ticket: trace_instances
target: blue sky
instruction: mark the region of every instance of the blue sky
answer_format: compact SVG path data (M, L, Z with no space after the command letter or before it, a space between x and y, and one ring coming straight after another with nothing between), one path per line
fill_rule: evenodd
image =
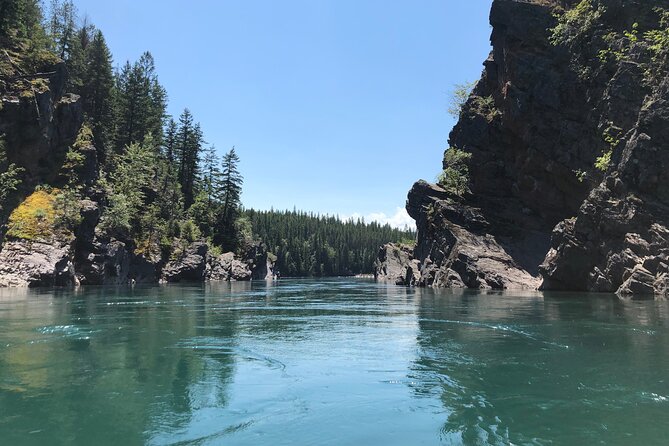
M135 60L147 49L155 56L159 76L169 93L169 112L176 116L187 106L201 124L208 142L215 145L221 155L234 145L241 158L240 168L245 178L243 205L260 209L297 209L345 216L360 215L384 221L393 217L396 224L407 220L401 211L412 183L421 178L432 181L439 172L444 148L454 122L447 112L452 85L477 79L490 49L488 17L491 0L172 0L150 1L128 0L75 0L81 15L86 15L104 32L117 64Z

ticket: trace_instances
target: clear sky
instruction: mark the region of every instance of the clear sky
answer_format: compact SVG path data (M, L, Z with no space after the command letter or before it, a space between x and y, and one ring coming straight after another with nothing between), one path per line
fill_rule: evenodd
M113 0L75 0L81 15L86 15L104 32L117 64L135 60L147 49L154 55L159 76L169 95L169 112L176 116L187 106L201 124L208 142L215 145L221 155L234 145L241 158L240 168L245 178L243 205L259 209L297 209L344 216L361 215L382 220L394 217L395 224L407 219L397 209L403 209L408 190L417 179L434 180L440 170L442 154L454 121L448 114L449 95L454 84L478 79L490 49L488 15L492 0Z

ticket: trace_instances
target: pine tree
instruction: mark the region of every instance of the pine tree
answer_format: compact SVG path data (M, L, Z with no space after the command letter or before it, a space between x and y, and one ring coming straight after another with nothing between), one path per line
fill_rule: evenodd
M118 122L116 140L117 148L122 148L134 142L141 142L146 136L151 135L156 143L160 144L162 137L162 131L167 99L166 92L159 82L155 70L155 65L153 57L149 52L145 52L137 62L131 65L128 61L116 78Z
M193 221L197 222L202 234L206 237L213 237L216 219L220 208L220 197L219 197L221 178L221 172L219 166L220 160L216 153L216 149L212 146L205 150L200 169L199 187L194 202L188 211Z
M220 160L217 154L214 146L211 146L204 151L204 156L202 162L202 166L201 170L202 174L202 189L207 198L207 202L210 207L213 207L218 200L219 196L218 195L221 189L222 173L219 167Z
M238 169L239 159L234 147L223 157L221 173L221 187L219 195L221 198L221 208L216 229L215 242L221 246L225 251L236 251L238 247L237 228L236 229L237 220L240 214L241 194L243 183L243 178Z
M94 143L103 162L110 148L113 131L114 111L113 105L114 83L112 68L112 57L101 31L96 31L88 47L86 54L85 70L83 76L82 94L83 108L90 123L94 134Z
M69 91L78 94L83 94L83 89L86 85L87 59L87 53L94 35L96 34L95 27L85 19L81 27L76 30L74 39L72 41L67 59L65 60L69 73L67 86Z
M0 37L12 37L37 39L41 39L43 32L41 24L42 20L42 13L39 0L0 0Z
M71 55L76 38L76 29L77 13L76 8L72 0L51 0L50 8L49 27L49 34L51 41L53 51L63 60L67 62Z
M179 130L177 124L172 117L170 118L166 127L163 142L162 148L162 152L164 157L170 165L171 168L177 162L177 139Z
M203 144L203 135L199 124L195 124L191 112L186 108L179 118L179 129L177 139L177 144L176 153L178 161L178 177L184 197L184 203L187 210L194 203L196 194L196 179L198 175L198 166Z

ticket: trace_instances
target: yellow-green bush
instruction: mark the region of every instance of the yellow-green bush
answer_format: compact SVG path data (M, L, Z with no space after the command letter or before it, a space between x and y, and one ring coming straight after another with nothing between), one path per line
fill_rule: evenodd
M12 212L9 218L7 236L14 238L34 241L50 239L54 232L57 215L55 207L58 191L56 190L49 192L42 190L38 190L25 199L23 203Z

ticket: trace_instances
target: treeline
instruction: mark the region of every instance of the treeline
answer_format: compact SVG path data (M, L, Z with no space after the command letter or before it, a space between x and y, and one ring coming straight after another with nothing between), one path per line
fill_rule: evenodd
M264 211L246 210L245 215L250 221L253 233L266 243L270 252L276 256L276 268L282 276L298 277L315 276L341 276L372 273L374 263L381 245L390 242L413 242L415 235L413 231L396 229L376 222L366 223L362 219L343 221L334 216L323 216L297 211Z
M113 58L102 31L86 20L81 20L72 0L52 0L45 9L38 0L0 0L0 37L2 44L16 55L14 65L21 59L24 63L20 74L31 74L39 71L39 67L64 61L68 72L66 91L80 95L86 121L76 142L71 148L64 163L60 184L52 184L59 189L59 201L71 216L58 220L74 228L77 223L77 203L85 196L103 193L103 213L100 227L106 236L132 241L139 249L157 254L170 247L174 239L192 240L203 238L225 251L236 251L250 238L249 231L240 230L240 198L243 179L237 170L238 157L233 148L220 161L213 147L207 146L203 131L188 108L176 120L167 114L168 94L160 82L152 55L146 51L136 62L126 61L118 71L113 68ZM95 147L97 172L91 185L84 180L90 177L90 150ZM35 85L26 85L26 89L33 89ZM7 79L12 73L2 73Z

